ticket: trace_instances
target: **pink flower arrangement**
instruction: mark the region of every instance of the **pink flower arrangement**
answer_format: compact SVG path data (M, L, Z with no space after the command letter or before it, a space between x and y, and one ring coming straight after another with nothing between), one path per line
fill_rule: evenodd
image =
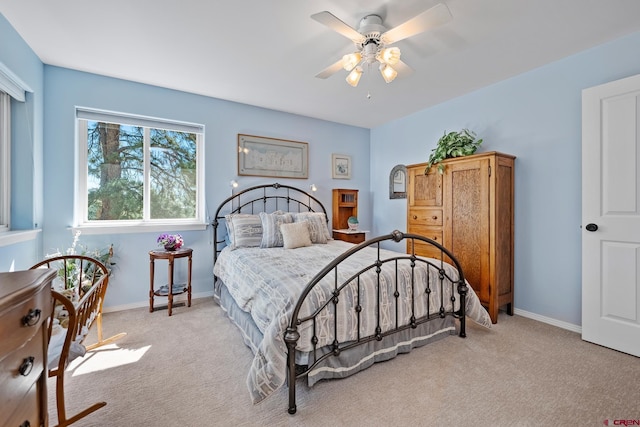
M172 234L163 233L157 238L157 242L159 246L163 246L166 248L173 248L177 250L183 246L184 242L182 236L179 234L172 235Z

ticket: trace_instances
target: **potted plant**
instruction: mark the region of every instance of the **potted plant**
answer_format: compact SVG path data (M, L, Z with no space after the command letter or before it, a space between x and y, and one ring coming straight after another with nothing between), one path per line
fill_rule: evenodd
M427 166L424 174L428 174L433 166L437 164L437 169L440 174L444 173L445 165L439 162L449 158L464 156L474 154L479 146L484 141L481 139L477 139L475 133L465 128L458 132L447 132L438 140L436 148L433 149L429 157Z
M179 234L172 235L167 233L163 233L157 238L157 242L159 246L163 246L166 251L175 251L179 249L183 246L184 242L182 236Z

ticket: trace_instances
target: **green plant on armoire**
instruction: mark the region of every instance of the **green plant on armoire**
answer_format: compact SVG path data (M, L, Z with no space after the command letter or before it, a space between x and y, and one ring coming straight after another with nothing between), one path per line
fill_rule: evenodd
M437 169L440 174L444 173L445 165L441 163L444 159L470 155L475 153L477 149L483 141L482 139L477 139L476 134L468 129L463 129L458 132L445 132L443 136L438 140L436 148L433 149L429 157L427 165L425 169L425 174L428 174L433 166L437 164Z

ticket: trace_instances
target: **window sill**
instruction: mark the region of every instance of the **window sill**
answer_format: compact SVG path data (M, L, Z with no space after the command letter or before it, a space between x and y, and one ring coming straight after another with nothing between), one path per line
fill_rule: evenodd
M80 231L83 235L106 234L127 234L136 233L159 232L188 231L202 231L207 229L208 224L204 223L192 223L190 224L145 224L133 225L129 224L125 225L86 225L71 227L72 232Z
M41 229L36 229L32 230L22 230L10 231L4 232L0 234L0 247L7 246L26 241L35 240L38 233L42 231Z

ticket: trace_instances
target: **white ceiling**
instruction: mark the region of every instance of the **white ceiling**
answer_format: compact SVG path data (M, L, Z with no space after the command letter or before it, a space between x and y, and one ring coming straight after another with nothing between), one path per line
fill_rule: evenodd
M356 89L345 83L346 71L342 70L325 81L314 75L354 49L349 40L311 19L309 15L326 10L356 29L360 19L370 13L380 14L387 28L392 28L436 4L439 0L225 0L113 0L106 2L87 0L0 0L0 11L44 63L263 107L366 128L371 128L591 47L640 30L640 0L444 0L454 18L445 25L399 42L403 61L415 70L387 85L376 70L365 74Z

